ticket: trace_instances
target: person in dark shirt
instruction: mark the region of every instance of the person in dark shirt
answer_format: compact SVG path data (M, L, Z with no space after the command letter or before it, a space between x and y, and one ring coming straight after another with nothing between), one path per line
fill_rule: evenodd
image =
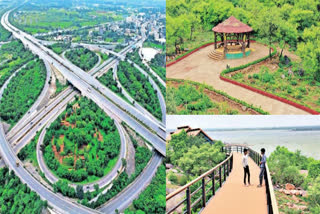
M260 168L259 181L259 185L256 187L262 187L263 178L265 173L266 167L266 160L267 158L265 154L265 150L263 147L261 150L261 155Z

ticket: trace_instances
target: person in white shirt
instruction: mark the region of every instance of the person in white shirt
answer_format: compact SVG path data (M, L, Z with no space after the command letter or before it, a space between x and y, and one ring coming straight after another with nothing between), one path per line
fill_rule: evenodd
M250 172L248 163L248 159L249 153L248 149L245 148L244 150L244 154L242 159L242 163L244 170L244 185L247 186L250 185ZM247 185L246 180L247 174L248 176L248 185Z

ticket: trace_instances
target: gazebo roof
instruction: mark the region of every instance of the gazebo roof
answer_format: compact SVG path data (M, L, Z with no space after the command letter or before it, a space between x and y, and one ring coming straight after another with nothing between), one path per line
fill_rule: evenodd
M244 33L251 32L253 29L247 25L243 23L237 19L233 16L232 16L227 19L213 28L212 30L215 32L222 33Z

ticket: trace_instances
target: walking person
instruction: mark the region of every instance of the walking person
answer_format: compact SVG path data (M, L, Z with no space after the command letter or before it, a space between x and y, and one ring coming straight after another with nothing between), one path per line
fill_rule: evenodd
M248 158L249 152L247 148L244 149L244 154L242 159L242 163L244 170L244 185L247 186L250 185L250 172L248 162ZM248 185L247 185L246 181L246 177L248 174Z
M266 160L267 158L265 154L265 150L263 147L261 150L261 156L260 167L259 182L260 182L258 186L256 187L262 187L263 178L265 174L266 166Z

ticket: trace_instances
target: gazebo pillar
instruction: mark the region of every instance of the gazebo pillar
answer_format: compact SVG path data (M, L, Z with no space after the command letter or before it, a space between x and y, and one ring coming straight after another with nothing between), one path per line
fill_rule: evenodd
M228 41L226 33L223 33L224 43L224 58L226 58L227 48Z
M248 33L248 48L250 48L250 33Z
M214 46L216 50L217 48L217 36L215 31L214 33L214 39L215 43Z

